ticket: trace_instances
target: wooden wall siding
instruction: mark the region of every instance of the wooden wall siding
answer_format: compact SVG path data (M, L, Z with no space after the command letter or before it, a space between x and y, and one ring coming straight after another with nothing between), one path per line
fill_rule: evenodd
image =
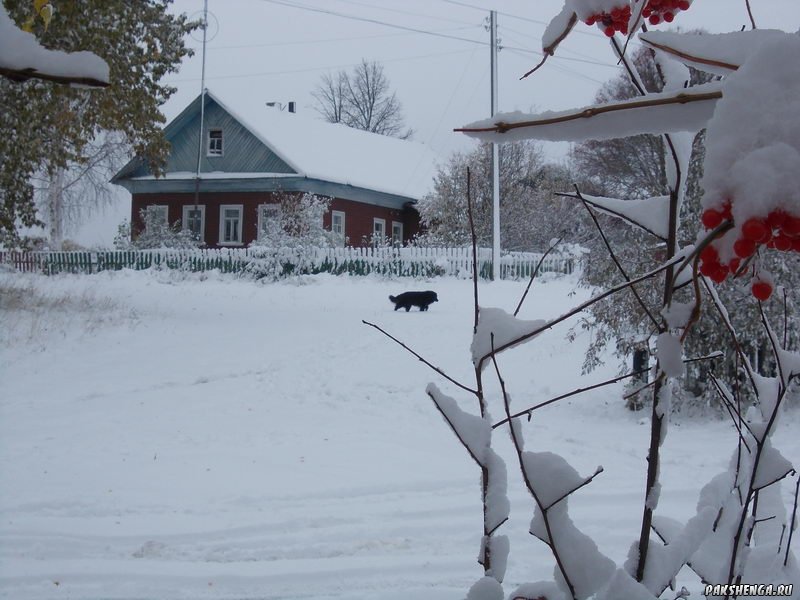
M212 100L207 99L204 124L203 145L201 156L201 171L206 173L216 171L258 173L294 173L295 171L268 148L256 137ZM182 121L180 127L167 132L172 147L164 172L195 172L197 165L198 133L200 117L199 113ZM208 132L212 129L223 129L223 156L207 157L207 144ZM132 175L139 176L150 174L146 167L139 167Z
M387 236L391 237L392 221L403 222L404 242L409 240L418 227L419 216L415 209L393 209L335 198L331 204L331 209L345 212L345 234L351 246L361 246L368 242L373 233L373 218L385 219ZM331 216L330 212L325 215L324 222L325 229L330 229L331 223Z
M345 234L351 246L361 246L369 240L373 231L373 218L385 219L387 236L391 236L392 221L403 222L404 242L408 242L419 229L419 215L415 209L407 208L400 210L334 198L329 209L345 212ZM243 204L243 214L242 233L243 245L248 245L256 239L258 219L257 209L258 205L277 201L271 192L241 192L239 193L202 193L198 204L205 206L205 243L210 248L218 248L220 216L220 206L224 204ZM143 223L140 216L140 210L152 204L168 206L168 217L170 225L182 220L182 206L194 205L194 194L157 193L155 194L133 194L131 220L134 236L143 230ZM331 215L330 210L323 218L323 226L329 230L331 226Z

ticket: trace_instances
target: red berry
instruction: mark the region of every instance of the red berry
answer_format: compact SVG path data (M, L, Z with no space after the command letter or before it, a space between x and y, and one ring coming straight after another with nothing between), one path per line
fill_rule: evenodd
M738 271L741 263L741 260L738 258L732 258L728 266L731 273L734 274Z
M654 13L653 14L652 13L648 19L648 20L651 25L657 25L660 23L661 19L659 15Z
M597 19L596 20L596 15L593 15L586 19L585 24L591 26L595 24Z
M740 238L734 243L733 248L736 255L741 258L746 258L753 255L756 249L756 244L754 241L744 238Z
M742 226L742 235L746 238L758 243L766 242L770 238L771 231L765 220L753 217L747 220Z
M792 250L796 252L800 252L800 238L796 238L792 239Z
M787 251L792 249L793 242L792 238L787 237L789 236L779 234L772 239L772 244L774 248L780 251Z
M642 11L642 17L644 18L648 18L651 14L651 10L648 5L647 8L646 6Z
M702 262L719 262L719 257L717 249L712 245L708 245L700 252L699 257Z
M706 229L713 229L722 223L723 219L723 216L721 212L713 208L709 208L702 213L701 220L703 224Z
M751 288L752 295L756 298L761 301L765 301L771 296L773 289L771 284L765 281L757 280L752 283Z
M677 6L680 10L684 11L688 10L690 6L690 2L687 0L679 0L677 4Z
M793 216L789 215L781 225L781 231L785 234L791 237L796 237L800 236L800 217Z
M722 283L727 277L729 273L728 267L724 265L719 265L715 271L709 276L715 283Z
M614 28L610 26L607 26L603 31L604 34L608 37L613 37L615 32Z
M662 14L664 21L669 23L673 21L674 19L674 15L671 11L667 11Z
M732 204L730 199L726 199L722 207L723 220L732 220Z
M788 216L783 210L778 209L770 212L767 217L767 223L770 228L774 230L780 228L785 221Z

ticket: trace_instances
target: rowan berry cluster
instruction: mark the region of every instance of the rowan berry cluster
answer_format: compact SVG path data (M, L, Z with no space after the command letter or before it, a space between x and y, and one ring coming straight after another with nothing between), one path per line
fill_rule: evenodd
M606 36L611 37L617 32L627 36L628 30L628 25L631 14L631 8L629 4L614 7L610 12L603 12L594 14L588 17L585 22L589 26L597 24L602 29Z
M736 236L732 246L733 256L726 264L721 260L717 242L708 245L700 254L700 272L717 283L721 283L731 274L737 274L742 262L752 257L761 246L785 252L790 251L800 252L800 216L791 214L782 209L774 209L765 216L754 216L749 218L739 227L726 234ZM700 217L703 225L707 230L715 228L725 221L732 220L731 203L727 201L719 208L707 208ZM752 294L761 301L769 298L773 290L772 280L765 274L756 274L750 287Z
M649 0L643 9L642 13L642 17L647 19L651 25L657 25L662 22L671 23L674 19L676 14L681 11L687 11L691 3L689 0Z

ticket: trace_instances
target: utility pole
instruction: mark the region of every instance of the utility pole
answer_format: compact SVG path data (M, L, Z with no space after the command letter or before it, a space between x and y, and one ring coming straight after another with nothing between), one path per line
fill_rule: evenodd
M203 19L202 58L201 81L200 112L200 123L198 135L197 160L194 199L194 208L195 214L198 209L199 197L200 177L202 154L204 143L203 133L204 129L204 116L205 94L206 90L205 85L206 55L206 49L208 25L208 0L204 0Z
M492 142L493 209L492 279L496 281L500 279L500 197L499 174L499 148L497 143ZM498 110L497 101L498 90L497 61L498 48L497 31L497 13L493 9L490 13L491 91L491 116L494 117Z

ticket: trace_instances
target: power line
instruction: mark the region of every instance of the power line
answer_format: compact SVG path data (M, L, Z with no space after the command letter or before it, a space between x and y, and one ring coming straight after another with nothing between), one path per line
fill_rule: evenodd
M400 25L366 17L357 16L312 6L304 5L283 0L262 0L260 1L284 6L348 19L358 21L381 25L397 29L465 42L483 45L487 45L486 42L478 40L449 35L411 27Z
M286 0L262 0L260 1L297 9L364 22L381 25L406 31L413 32L485 46L489 46L488 42L481 40L459 37L401 25L375 19L348 14L312 6L297 3ZM617 65L586 59L559 56L555 56L559 59L605 67L617 68ZM502 46L506 48L542 57L543 52L519 47ZM455 0L442 0L450 2L455 2Z
M497 11L498 14L519 20L533 23L544 26L549 26L548 22L500 11ZM467 3L456 0L439 0L442 2L486 12L493 10L493 9ZM598 32L589 30L589 31L579 29L574 31L574 33L595 37L604 38L605 36Z
M356 66L362 63L351 63L347 64L309 67L305 68L279 71L273 71L227 75L206 76L206 79L232 79L291 74L308 72L321 71L336 69L342 69ZM380 62L384 63L399 62L459 54L463 54L471 51L462 49L460 50L420 55L391 59L385 59ZM173 79L169 80L169 84L195 81L199 80L196 78L186 78L184 79Z
M359 36L352 36L333 38L326 38L311 40L294 40L282 42L255 43L251 44L231 45L210 45L210 48L214 50L251 48L262 47L275 47L295 45L303 45L323 43L351 41L402 36L407 35L411 35L416 32L401 32L397 33L388 33ZM435 33L441 33L449 31L461 31L469 29L482 28L482 25L473 25L469 26L453 28L432 32Z
M422 17L429 19L458 23L463 25L467 25L471 23L465 21L454 19L447 17L443 17L394 8L390 8L371 3L354 0L335 0L339 2L381 10L401 14Z

